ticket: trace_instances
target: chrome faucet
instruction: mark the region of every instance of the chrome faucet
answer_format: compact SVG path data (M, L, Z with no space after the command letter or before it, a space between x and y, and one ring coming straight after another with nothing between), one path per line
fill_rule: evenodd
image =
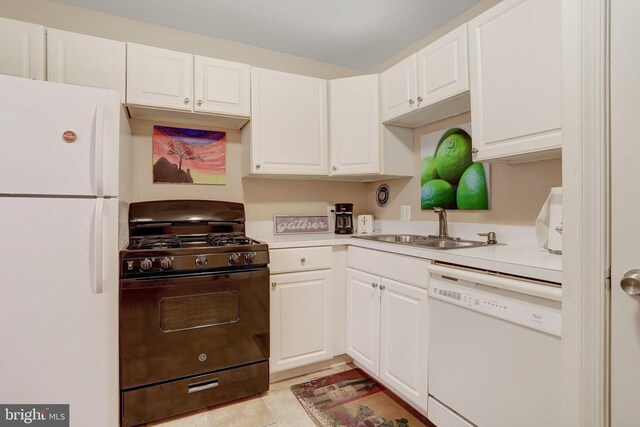
M438 237L441 238L449 238L448 233L447 218L445 209L440 207L434 207L433 209L436 214L437 212L439 219L439 230Z

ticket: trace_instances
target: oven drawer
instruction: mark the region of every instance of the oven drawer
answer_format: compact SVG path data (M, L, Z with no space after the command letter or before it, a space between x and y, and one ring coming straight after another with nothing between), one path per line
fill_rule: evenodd
M122 427L133 426L172 416L237 399L261 393L268 390L268 361L254 364L162 384L123 392L122 397Z
M328 269L332 267L332 248L329 246L323 246L319 247L292 248L282 249L273 249L269 251L270 257L270 263L269 267L272 274L288 272L312 270L324 269Z

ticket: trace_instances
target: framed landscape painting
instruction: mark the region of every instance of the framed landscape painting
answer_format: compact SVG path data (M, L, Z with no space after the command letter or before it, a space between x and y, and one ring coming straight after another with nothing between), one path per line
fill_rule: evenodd
M467 123L456 127L445 129L422 135L421 140L421 183L420 198L422 210L430 210L435 207L441 207L447 209L470 210L488 210L490 206L490 169L488 164L478 163L473 162L472 149L471 124Z
M211 184L226 185L226 132L159 126L154 126L153 135L153 183L178 183Z

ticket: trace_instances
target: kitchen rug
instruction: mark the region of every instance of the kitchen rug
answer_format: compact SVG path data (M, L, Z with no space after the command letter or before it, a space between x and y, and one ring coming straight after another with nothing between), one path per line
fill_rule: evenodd
M435 427L427 419L358 368L350 370L291 386L291 390L314 422L319 427Z

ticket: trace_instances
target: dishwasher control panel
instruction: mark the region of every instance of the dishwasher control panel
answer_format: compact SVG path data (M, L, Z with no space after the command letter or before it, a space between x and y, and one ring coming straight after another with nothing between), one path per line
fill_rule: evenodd
M429 297L441 300L498 318L558 336L561 334L561 318L560 303L536 297L484 286L451 277L432 274L429 287Z

